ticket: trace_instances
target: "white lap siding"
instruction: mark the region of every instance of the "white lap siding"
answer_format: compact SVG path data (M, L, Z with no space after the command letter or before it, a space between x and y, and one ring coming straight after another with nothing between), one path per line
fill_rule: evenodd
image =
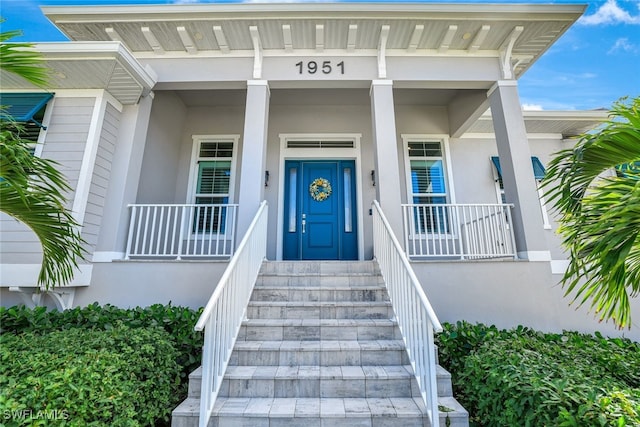
M104 209L104 205L111 174L111 167L117 139L117 134L120 121L120 112L109 103L107 103L98 146L93 172L91 176L91 181L83 225L82 236L87 243L87 249L89 253L92 253L97 243Z
M93 110L95 102L95 98L78 98L56 97L50 121L47 128L45 140L41 157L54 160L59 163L58 169L62 172L72 188L71 192L67 194L68 208L72 206L90 125ZM40 244L35 234L23 224L4 214L0 214L0 263L5 264L35 264L41 261L42 252Z

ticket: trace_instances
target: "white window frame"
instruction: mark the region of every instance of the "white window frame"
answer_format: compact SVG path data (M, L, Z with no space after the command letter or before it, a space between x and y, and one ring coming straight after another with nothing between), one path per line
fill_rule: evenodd
M231 142L233 143L230 171L230 177L227 203L234 204L237 155L240 135L192 135L192 149L186 199L186 204L196 204L196 196L198 175L199 163L201 161L229 160L229 158L211 157L200 157L200 147L203 142ZM189 231L193 235L202 235L200 233ZM213 233L205 233L209 235Z
M53 113L56 96L53 96L46 105L41 127L34 149L34 157L42 157L42 154L46 138L47 130L51 120L51 117Z
M551 226L544 196L544 192L541 187L541 180L535 179L536 183L536 188L538 193L538 197L540 202L541 212L543 220L543 229L551 229ZM500 188L500 177L492 160L490 155L489 160L493 176L496 194L496 198L498 203L505 203L503 200L504 192L504 188ZM536 155L531 157L537 157Z
M401 134L403 145L403 153L405 169L407 204L413 204L414 195L411 174L411 160L442 160L444 170L445 188L447 190L444 196L447 204L455 204L456 202L453 180L449 142L449 136L444 134ZM409 157L409 144L414 142L440 142L442 155L437 157L432 156L422 157ZM427 235L437 235L456 236L456 227L450 225L448 233L429 232L417 234L412 230L408 230L411 237L415 237Z

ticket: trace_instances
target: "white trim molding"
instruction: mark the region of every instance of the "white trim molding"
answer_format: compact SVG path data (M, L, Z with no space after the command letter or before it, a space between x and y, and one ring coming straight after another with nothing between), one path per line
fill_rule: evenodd
M54 287L47 290L38 285L38 278L41 267L41 264L0 264L0 288L5 288L12 292L17 292L27 307L32 308L43 305L44 296L47 295L55 302L56 306L60 311L72 308L76 290L80 287L86 287L90 285L92 275L93 265L87 264L81 264L75 272L73 279L68 285Z
M97 251L93 253L92 262L96 263L100 263L111 262L115 260L125 260L125 252L109 251Z
M236 171L238 152L238 147L240 138L239 134L224 134L219 135L192 135L192 149L189 170L187 189L187 193L185 203L195 203L195 198L197 183L198 168L200 145L203 142L227 142L231 141L233 144L231 163L231 173L229 185L229 203L233 203L235 199L235 191Z
M532 262L549 262L552 260L550 251L522 251L517 254L519 259L523 259Z
M41 268L41 264L0 264L0 288L15 287L27 287L39 289L38 280L38 276ZM91 280L93 265L87 264L81 264L75 272L74 276L71 282L62 288L75 287L82 287L89 286Z
M570 262L569 260L555 260L553 259L550 261L552 274L565 274L569 266Z

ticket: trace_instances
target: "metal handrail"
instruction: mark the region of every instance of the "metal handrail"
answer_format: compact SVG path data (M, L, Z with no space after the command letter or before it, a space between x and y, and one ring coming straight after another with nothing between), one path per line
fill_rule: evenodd
M202 360L202 378L200 404L199 425L203 427L207 425L225 373L252 292L262 263L266 256L267 224L268 210L267 201L262 201L255 216L202 313L195 326L195 331L205 331Z
M374 200L373 204L374 242L374 254L384 279L407 351L432 427L439 427L439 420L434 332L442 332L442 327L419 281L416 276L404 251L394 234L378 202Z

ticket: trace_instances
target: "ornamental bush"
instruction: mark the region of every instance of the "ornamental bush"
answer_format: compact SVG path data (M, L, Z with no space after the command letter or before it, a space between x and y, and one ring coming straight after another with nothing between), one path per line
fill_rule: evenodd
M29 331L15 334L3 333L0 338L0 414L6 426L41 425L97 426L126 426L153 425L162 420L168 420L179 379L180 369L176 362L177 352L168 333L160 328L132 328L116 323L106 330L75 328L39 333Z
M640 426L640 344L626 339L606 339L598 334L593 336L570 332L559 334L546 334L522 327L510 330L499 330L493 326L475 325L459 321L456 325L445 325L445 330L438 338L442 364L452 373L456 396L469 411L472 418L478 426Z
M108 330L119 322L131 328L150 327L161 327L168 333L177 351L176 361L181 368L182 386L178 397L178 401L185 397L189 373L200 366L203 341L203 334L193 329L201 311L178 306L156 304L145 308L138 307L130 309L123 309L109 304L102 306L95 303L84 307L80 307L63 311L51 310L41 307L30 309L23 306L17 306L8 308L0 307L0 333L18 333L30 331L40 333L79 327L86 329Z

